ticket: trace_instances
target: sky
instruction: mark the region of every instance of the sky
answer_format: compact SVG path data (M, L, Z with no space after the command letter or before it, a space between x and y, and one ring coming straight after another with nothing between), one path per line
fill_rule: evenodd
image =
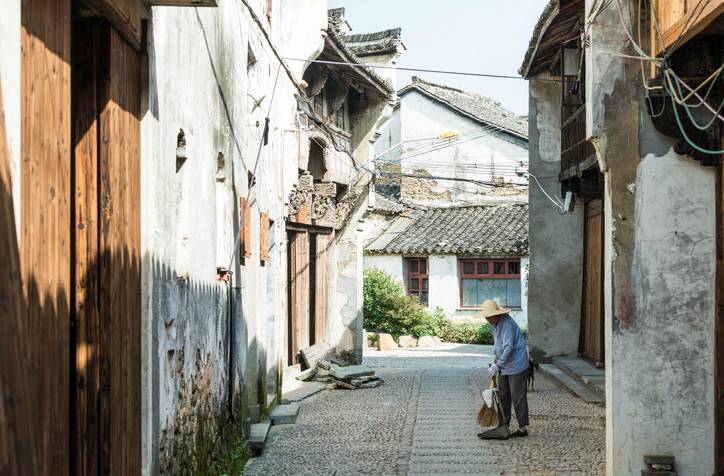
M355 33L378 31L396 27L402 27L402 41L407 48L397 65L403 67L512 75L517 76L534 27L548 0L413 0L328 0L328 8L345 7L347 20ZM528 114L528 90L526 81L514 79L497 79L399 71L397 87L402 89L414 75L426 80L485 95L501 102L503 106L519 115Z

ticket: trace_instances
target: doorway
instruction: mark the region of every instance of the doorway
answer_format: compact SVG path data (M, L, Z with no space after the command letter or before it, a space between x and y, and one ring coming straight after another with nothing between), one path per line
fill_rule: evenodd
M140 134L141 56L107 23L97 18L74 21L72 52L72 131L71 180L72 184L71 209L71 269L72 299L71 372L71 472L87 474L137 474L141 467L141 349L140 321L141 317L140 248Z
M333 262L334 244L334 232L332 228L288 222L287 227L287 289L288 295L286 345L287 365L296 365L298 351L327 339L328 335L327 328L329 309L329 284L332 273L330 267Z
M603 199L593 199L585 201L584 220L584 253L581 322L579 340L579 354L592 362L597 366L603 366L605 359L604 337L603 264L604 235L603 230Z

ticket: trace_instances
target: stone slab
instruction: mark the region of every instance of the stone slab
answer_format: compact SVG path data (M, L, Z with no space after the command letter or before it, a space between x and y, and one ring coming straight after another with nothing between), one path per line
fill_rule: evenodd
M389 334L383 333L378 334L377 346L378 350L382 351L386 351L397 350L398 346L393 337Z
M430 348L438 346L432 336L421 336L418 341L417 346L420 348Z
M552 364L554 365L569 376L585 386L591 391L605 401L605 370L601 368L596 367L584 359L572 356L562 356L552 358Z
M293 402L299 402L315 394L320 392L326 388L325 384L318 382L305 382L304 384L292 391L282 394L282 404L292 403Z
M293 424L295 422L300 410L300 404L297 402L291 402L293 403L279 405L275 407L271 414L270 418L273 425L286 424Z
M350 380L355 378L359 378L368 376L372 376L375 374L375 370L369 367L365 366L350 366L346 367L335 367L330 371L330 375L340 380Z
M248 441L251 449L254 450L260 450L264 448L266 441L271 425L271 421L266 421L258 423L252 424L250 428L250 433Z
M399 346L405 348L416 347L417 345L417 341L414 337L409 335L404 335L406 336L400 336L398 340Z
M596 393L592 392L588 387L571 377L553 364L540 364L539 368L541 372L550 378L558 385L567 390L574 395L582 399L588 403L601 404L605 404L605 399L601 397Z

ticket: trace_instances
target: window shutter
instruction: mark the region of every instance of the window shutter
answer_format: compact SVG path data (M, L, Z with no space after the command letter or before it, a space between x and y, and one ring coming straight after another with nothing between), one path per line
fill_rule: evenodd
M251 239L251 208L244 197L240 197L240 221L240 252L242 256L247 257L252 256Z
M270 225L269 216L267 212L262 212L260 219L260 261L264 262L268 260L269 242L269 231Z

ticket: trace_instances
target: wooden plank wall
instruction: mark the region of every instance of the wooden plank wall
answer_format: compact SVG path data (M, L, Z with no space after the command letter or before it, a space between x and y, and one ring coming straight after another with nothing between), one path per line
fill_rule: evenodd
M25 0L22 4L21 21L22 25L21 40L21 262L25 299L27 303L25 321L29 333L26 356L31 368L29 373L33 390L28 397L33 409L32 426L40 452L36 474L68 475L69 427L70 321L69 317L71 285L70 274L70 203L71 113L70 54L71 0Z
M115 29L110 28L108 41L109 49L109 76L104 85L105 100L101 101L99 162L100 184L100 303L101 326L105 329L101 337L101 375L105 378L99 407L102 461L109 466L101 468L101 474L139 474L141 467L141 293L140 270L140 136L141 57L120 35Z
M332 258L334 250L334 244L335 242L333 234L317 234L313 236L316 241L316 265L315 280L313 292L315 293L315 319L314 323L315 327L314 333L317 343L328 338L327 328L329 315L329 280L332 275L330 268L333 264Z
M294 359L300 349L310 345L309 313L309 277L310 273L309 264L310 259L309 252L309 232L288 232L289 258L289 287L290 291L289 312L289 363L294 364Z
M585 207L584 244L584 260L581 326L579 349L583 356L597 363L604 363L604 357L603 263L603 212L602 199L587 201Z
M98 202L98 93L99 57L102 52L103 30L97 22L89 20L74 26L73 115L74 222L73 231L74 245L73 264L75 327L76 350L75 355L75 426L72 438L75 471L80 475L99 474L99 461L98 402L101 391L100 358L101 326L100 328L98 258L99 249Z
M14 212L10 171L10 160L5 126L2 89L0 84L0 317L0 362L9 363L0 365L0 474L14 476L37 473L37 449L34 444L35 428L31 425L33 412L28 396L31 390L29 379L29 366L26 357L27 328L24 324L24 305L19 252Z

